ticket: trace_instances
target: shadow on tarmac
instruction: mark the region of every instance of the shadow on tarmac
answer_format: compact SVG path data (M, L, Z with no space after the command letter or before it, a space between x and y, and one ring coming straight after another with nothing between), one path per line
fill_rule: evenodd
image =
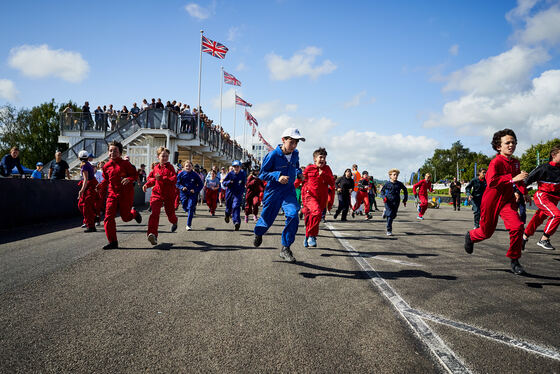
M221 245L213 244L202 241L191 241L195 246L178 246L173 243L161 243L155 246L151 247L137 248L138 247L130 248L126 248L120 247L116 250L193 250L205 252L214 251L227 251L250 250L273 250L278 248L268 247L262 247L256 248L252 246L228 245Z
M79 228L82 223L80 217L47 222L43 223L27 225L7 230L0 230L0 244L4 244L37 236L48 234L59 231L67 230L75 228Z
M348 279L370 279L374 278L364 271L356 271L339 269L321 266L300 261L296 261L293 265L301 266L308 269L322 271L325 273L317 273L299 272L305 278L313 279L320 276L333 277L338 277ZM401 270L397 272L377 272L382 279L389 280L394 280L402 278L425 278L445 280L456 280L458 277L445 275L432 275L431 273L419 270ZM290 264L289 262L282 261L274 261L279 263Z
M466 234L462 234L442 233L423 233L407 232L403 232L403 234L414 236L455 236L464 237L465 235Z
M431 257L439 256L439 254L434 254L430 253L420 254L415 253L411 254L406 253L386 252L364 252L356 251L357 255L364 257L369 258L377 256L405 256L408 258ZM320 255L326 257L357 257L353 254L349 254L346 250L330 249L323 249L323 250L342 253L343 254L332 254L326 253Z

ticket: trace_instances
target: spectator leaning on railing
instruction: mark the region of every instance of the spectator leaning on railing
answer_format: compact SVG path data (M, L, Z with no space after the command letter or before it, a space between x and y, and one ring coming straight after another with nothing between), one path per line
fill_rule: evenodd
M48 175L48 179L70 179L69 166L66 161L62 159L62 152L56 150L55 155L55 160L51 162Z
M5 155L2 159L0 163L0 175L4 177L10 176L14 167L16 167L19 172L21 176L24 176L24 171L21 165L19 157L19 147L15 146L11 148L10 153Z

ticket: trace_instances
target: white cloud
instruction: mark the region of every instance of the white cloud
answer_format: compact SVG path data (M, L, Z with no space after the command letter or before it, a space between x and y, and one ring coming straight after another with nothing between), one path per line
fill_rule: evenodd
M511 11L506 14L506 19L510 22L514 22L527 16L532 8L534 7L539 0L518 0L518 4L516 8L512 9Z
M222 108L225 109L232 109L234 108L235 96L236 89L234 88L230 88L222 93L223 99L222 104ZM212 104L214 108L219 109L220 107L220 96L218 95L212 99ZM245 99L241 91L237 90L237 95Z
M372 104L376 102L376 98L374 97L369 98L369 99L364 101L365 97L367 96L367 92L364 90L355 95L348 101L343 104L344 108L349 108L358 106L364 103L368 104Z
M449 53L453 56L457 56L459 52L459 45L457 44L453 44L449 49Z
M332 73L337 67L334 63L329 60L325 60L319 65L313 66L317 57L322 54L322 49L311 46L295 53L291 58L287 59L273 53L268 54L265 58L270 72L271 79L276 80L285 80L296 77L306 76L306 75L313 79L317 79L321 75Z
M55 50L49 49L48 45L44 44L39 46L24 45L11 49L8 61L10 66L21 71L26 76L33 78L42 78L50 76L54 76L73 83L79 83L87 77L89 70L89 64L82 57L80 53L62 50L62 49Z
M246 67L245 63L242 62L237 65L235 70L238 71L242 71L246 70L247 67Z
M188 12L191 17L196 18L200 20L203 20L208 18L212 15L213 11L212 12L213 6L206 8L202 7L199 5L195 3L190 3L185 6L185 10Z
M0 99L4 99L8 101L12 101L16 100L18 93L17 88L16 90L15 85L11 80L5 79L0 79Z
M557 45L560 41L560 6L554 6L542 11L527 19L525 28L517 32L516 36L522 44L532 45L544 42L550 45Z
M529 48L521 46L514 46L513 48L499 55L484 59L475 64L466 67L451 74L448 78L448 82L443 91L457 90L470 93L475 92L479 94L495 94L523 88L529 83L529 76L533 68L538 65L548 61L550 57L546 50L538 47L534 48Z

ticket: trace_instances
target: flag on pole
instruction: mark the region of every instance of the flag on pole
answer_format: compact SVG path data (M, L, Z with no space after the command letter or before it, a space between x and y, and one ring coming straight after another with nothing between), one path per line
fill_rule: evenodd
M254 138L256 131L256 127L253 123L252 125L252 135Z
M224 83L237 86L241 86L241 83L237 78L230 74L225 71L224 72Z
M257 121L246 109L245 112L246 119L249 123L255 125L253 126L258 126L258 122Z
M212 55L213 56L222 59L224 59L227 52L228 52L228 48L223 45L220 43L211 40L202 35L202 52L205 52Z
M251 106L253 105L245 101L237 95L235 95L235 103L238 105L249 107L253 107Z

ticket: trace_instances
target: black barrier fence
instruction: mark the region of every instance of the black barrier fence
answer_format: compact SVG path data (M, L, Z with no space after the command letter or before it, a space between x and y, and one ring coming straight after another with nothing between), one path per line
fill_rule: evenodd
M82 217L77 205L77 198L79 189L77 180L60 180L0 178L0 205L2 209L0 216L0 229L7 229L27 224L47 222L50 220L73 217ZM143 206L145 194L136 184L134 202L135 206Z

